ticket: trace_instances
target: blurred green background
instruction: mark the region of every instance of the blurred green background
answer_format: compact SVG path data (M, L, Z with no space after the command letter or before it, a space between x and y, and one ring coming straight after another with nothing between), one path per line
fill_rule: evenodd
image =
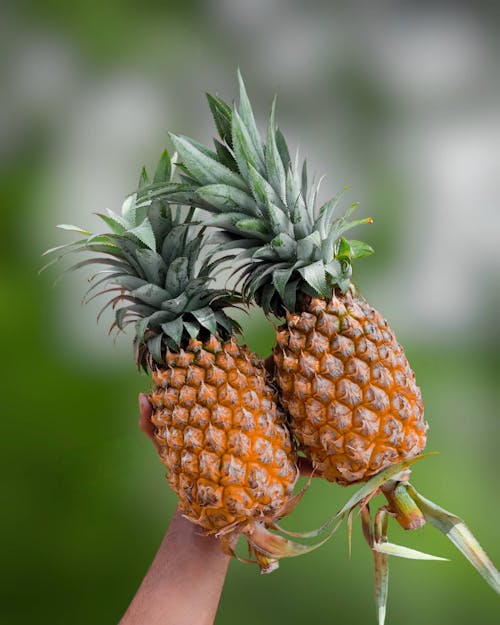
M356 280L365 297L387 316L406 349L423 391L430 428L428 449L442 453L414 467L414 484L427 496L465 518L494 560L499 563L499 388L500 141L499 16L489 3L470 3L469 9L438 3L355 2L351 3L224 0L169 2L19 0L1 3L0 205L2 213L0 257L0 325L2 352L2 569L0 621L6 624L103 624L117 622L137 588L164 533L176 502L150 443L137 431L136 393L149 389L149 379L135 371L128 337L106 338L106 321L95 326L96 304L79 307L87 276L74 274L53 290L54 272L37 277L42 250L65 241L53 225L63 222L95 227L94 212L108 206L114 210L134 187L141 164L154 165L171 129L209 142L213 133L203 94L208 89L230 99L236 95L235 68L240 65L263 129L274 91L279 92L278 120L287 135L308 157L310 169L327 176L322 188L324 200L346 183L353 185L346 201L361 200L360 215L373 215L375 224L361 235L376 248L376 256L357 263ZM317 552L283 564L274 575L261 577L255 568L232 562L216 624L374 623L371 558L356 524L351 560L343 534ZM452 563L392 562L388 623L497 624L500 615L498 598L444 538L429 526L406 536L394 526L391 540L451 558ZM351 492L316 480L288 525L297 529L315 527L345 501ZM273 343L273 329L259 314L243 319L247 344L265 356Z

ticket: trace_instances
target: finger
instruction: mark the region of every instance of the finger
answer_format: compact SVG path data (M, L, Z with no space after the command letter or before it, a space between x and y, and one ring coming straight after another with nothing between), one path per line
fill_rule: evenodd
M140 416L138 425L140 430L149 437L156 446L155 435L155 427L151 421L152 411L152 407L146 394L139 394L139 406Z
M141 417L148 421L151 419L152 411L152 407L147 394L143 393L139 393L139 409Z
M140 430L144 433L151 438L154 436L154 426L151 422L151 421L147 419L146 420L142 414L139 419L138 425Z

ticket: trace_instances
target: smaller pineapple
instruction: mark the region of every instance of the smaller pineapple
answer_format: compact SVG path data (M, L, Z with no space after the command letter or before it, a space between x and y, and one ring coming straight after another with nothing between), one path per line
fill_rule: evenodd
M194 209L173 211L169 203L160 199L150 200L146 190L149 180L143 169L138 193L125 200L120 217L110 211L100 216L111 229L111 233L95 235L75 226L60 226L84 235L82 240L47 251L58 255L88 251L93 257L75 264L72 269L95 264L107 267L93 276L87 297L113 293L105 307L113 306L115 319L111 327L120 330L135 325L134 349L136 364L152 374L154 386L150 398L158 454L168 470L167 481L178 497L180 509L186 517L209 533L218 535L225 553L233 555L238 537L243 534L262 572L269 572L277 567L279 558L307 552L315 547L298 544L269 532L268 528L292 509L302 494L292 496L298 473L296 453L262 361L236 341L235 333L240 327L226 312L241 302L240 296L225 289L216 289L209 286L221 263L206 253L207 240L204 231L193 218ZM169 184L172 166L168 153L163 153L153 181L157 184Z
M351 518L354 507L360 506L364 533L375 557L379 623L384 622L387 593L387 555L433 558L387 542L387 514L393 516L406 529L415 529L428 520L446 534L474 565L492 587L500 593L500 575L462 521L420 496L409 482L409 466L419 459L427 441L421 394L403 350L384 318L358 295L351 281L353 260L373 253L367 243L342 237L349 230L372 219L349 221L356 203L341 217L334 217L341 194L319 207L317 201L318 185L309 185L306 165L299 169L298 155L293 162L283 135L275 126L275 103L270 114L266 144L261 140L241 75L239 106L232 107L216 96L207 96L219 135L214 151L183 135L170 135L181 158L181 183L151 186L151 196L186 202L213 214L204 222L217 230L212 239L220 245L219 251L234 254L240 264L235 271L241 281L243 293L268 313L286 320L277 330L277 344L273 351L275 378L282 404L289 414L291 431L300 444L300 450L312 461L316 474L343 485L366 482L333 519ZM381 491L388 503L372 519L368 503Z

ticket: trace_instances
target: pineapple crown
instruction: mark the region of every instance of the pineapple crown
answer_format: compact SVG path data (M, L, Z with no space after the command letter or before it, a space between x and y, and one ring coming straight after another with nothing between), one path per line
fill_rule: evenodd
M321 206L316 202L321 181L309 185L306 160L300 168L298 152L293 162L283 133L275 126L275 98L270 112L266 144L261 140L242 77L238 71L239 87L239 106L230 106L219 97L206 94L219 136L214 142L215 151L186 136L170 134L171 138L182 161L179 165L181 172L180 183L150 185L148 191L151 197L161 197L170 201L177 201L201 208L212 214L204 224L218 228L211 238L221 252L230 251L242 263L236 271L245 297L252 299L268 313L282 316L286 310L293 311L300 309L303 296L330 298L335 288L344 292L349 288L352 271L352 260L373 253L372 247L360 241L345 239L342 235L356 225L371 223L372 219L349 220L358 203L353 203L341 217L334 215L344 190Z
M47 250L44 255L56 255L41 271L67 254L90 252L93 256L72 265L65 273L91 265L105 266L90 278L91 285L84 296L84 303L103 294L112 294L98 316L111 306L114 311L114 320L110 329L124 330L129 324L135 324L134 354L137 364L145 369L152 368L155 363L164 364L165 350L179 351L190 338L204 340L211 334L217 334L224 340L241 328L224 310L241 302L241 296L225 289L215 289L208 286L221 268L222 258L214 259L212 253L205 252L208 243L205 231L193 218L195 209L184 210L161 198L150 199L146 190L150 185L164 185L170 182L173 170L172 162L166 150L162 155L151 182L144 167L141 173L138 191L126 198L119 215L109 210L97 214L111 230L106 234L94 234L77 226L62 224L59 228L79 233L85 238Z

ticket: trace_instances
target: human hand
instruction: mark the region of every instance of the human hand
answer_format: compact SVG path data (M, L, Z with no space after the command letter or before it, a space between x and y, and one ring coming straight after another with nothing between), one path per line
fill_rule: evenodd
M148 395L144 393L140 393L138 398L139 404L139 410L140 416L138 424L140 430L152 441L156 448L158 447L154 436L155 430L155 425L151 422L152 410L152 406L148 398Z
M149 570L121 621L120 625L193 625L213 625L229 561L229 557L221 550L219 541L213 536L203 536L200 532L200 528L184 517L181 511L177 509ZM151 421L152 407L146 394L139 394L139 427L158 448L154 437L155 427Z

